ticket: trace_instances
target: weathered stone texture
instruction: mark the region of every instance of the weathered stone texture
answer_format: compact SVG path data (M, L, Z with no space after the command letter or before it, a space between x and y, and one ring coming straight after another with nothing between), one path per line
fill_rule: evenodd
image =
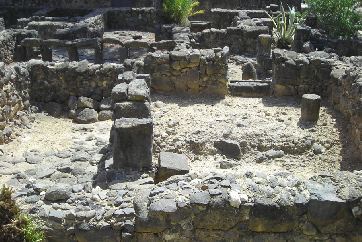
M144 60L144 71L151 74L151 87L159 91L171 91L186 92L194 94L199 93L216 94L225 95L227 92L227 62L229 51L227 47L223 49L219 48L206 50L189 50L165 52L158 51L147 55Z

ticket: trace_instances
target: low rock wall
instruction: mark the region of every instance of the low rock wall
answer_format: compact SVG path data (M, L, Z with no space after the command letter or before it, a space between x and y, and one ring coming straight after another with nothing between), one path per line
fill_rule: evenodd
M332 84L330 75L335 62L336 61L335 56L321 51L313 52L306 54L302 54L292 51L287 51L278 49L274 49L272 54L273 68L273 82L275 86L274 94L278 96L293 95L301 96L307 93L313 93L328 97L328 91L331 84Z
M247 53L256 55L257 51L257 39L260 34L269 34L269 28L266 26L240 26L238 27L229 27L225 29L212 29L214 28L204 30L201 32L191 34L191 41L193 48L203 49L214 48L221 46L229 46L231 53L238 54L243 54Z
M115 180L110 182L107 189L77 183L48 185L41 187L44 192L40 195L37 189L41 183L28 186L28 195L19 193L14 196L22 196L25 201L22 207L41 220L47 235L54 241L68 241L72 238L77 241L92 241L100 239L104 241L216 241L220 240L235 241L308 241L315 240L358 241L362 240L361 221L362 216L361 189L362 172L339 172L314 176L307 180L302 180L289 173L283 172L271 175L259 173L248 172L239 174L227 174L215 173L191 174L174 176L163 182L156 184L151 176L144 175L130 183L119 175ZM100 181L103 173L101 171L95 181ZM108 172L107 179L112 174ZM38 202L34 203L34 196Z
M329 98L336 109L342 113L347 120L349 120L351 127L352 137L351 141L355 143L362 153L362 111L361 107L362 95L362 88L361 90L362 83L361 66L356 66L352 68L345 65L339 65L332 69L331 76L331 82Z
M358 57L343 58L343 63L334 53L330 54L322 51L312 52L308 54L302 54L291 51L274 50L272 55L273 61L273 73L274 95L278 96L295 95L301 96L309 93L318 94L329 99L336 109L343 114L346 119L350 121L353 142L356 144L362 152L362 114L361 109L362 87L362 77L360 73L362 65L362 59Z
M158 91L176 91L192 93L219 94L223 95L227 94L227 72L228 68L227 63L229 52L227 47L223 49L219 48L198 50L187 50L166 52L158 51L148 54L144 59L144 72L150 74L151 78L151 87Z
M101 65L91 64L86 61L57 63L45 62L38 60L31 60L26 63L19 63L15 65L6 66L2 62L0 68L0 144L7 142L11 139L12 130L15 125L27 125L23 120L22 115L29 111L30 103L42 102L47 103L43 108L49 113L54 116L59 116L64 111L69 111L69 117L73 118L80 123L88 123L112 118L111 103L110 98L112 89L117 82L118 75L123 73L123 65L117 64L107 64ZM92 116L88 115L82 119L79 117L85 108Z

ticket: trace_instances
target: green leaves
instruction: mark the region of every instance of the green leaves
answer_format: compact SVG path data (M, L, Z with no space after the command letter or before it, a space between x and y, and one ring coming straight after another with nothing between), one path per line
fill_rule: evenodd
M314 14L330 35L337 37L341 36L344 37L356 37L358 33L358 30L362 29L362 19L360 13L357 12L356 9L361 6L359 0L307 0L307 3L310 8L310 12Z
M174 23L178 23L187 25L189 23L188 18L194 15L204 13L204 10L202 10L194 11L194 8L199 5L199 2L198 2L194 0L164 0L163 7L163 11L165 16L170 22Z
M289 10L289 14L285 12L285 10L282 4L280 6L280 14L279 14L275 17L272 16L268 14L269 18L273 21L274 28L273 29L273 36L275 40L277 48L289 48L292 41L293 41L296 27L303 24L305 20L305 19L303 15L297 14L294 7L290 8L288 5Z

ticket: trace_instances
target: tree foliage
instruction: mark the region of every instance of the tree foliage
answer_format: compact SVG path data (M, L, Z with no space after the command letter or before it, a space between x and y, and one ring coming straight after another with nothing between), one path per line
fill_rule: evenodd
M310 9L311 13L315 15L320 22L330 35L337 37L341 36L344 37L356 37L358 33L358 30L362 29L362 21L361 14L357 12L357 8L361 6L359 0L307 0L307 3Z
M172 23L185 24L186 26L189 22L188 18L194 15L204 13L204 10L199 10L195 11L194 8L199 5L199 2L194 0L164 0L163 5L163 12L166 18Z

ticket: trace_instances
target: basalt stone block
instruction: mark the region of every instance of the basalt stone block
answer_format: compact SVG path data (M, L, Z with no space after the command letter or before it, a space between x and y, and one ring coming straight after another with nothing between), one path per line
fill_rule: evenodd
M319 95L313 94L304 94L302 97L301 116L301 120L303 121L307 121L314 122L318 121L319 117L319 112L320 108L321 98Z
M172 50L176 45L176 41L172 40L161 40L163 41L154 42L150 44L151 47L156 49L159 50L164 49L168 50Z
M150 106L148 102L127 101L126 102L122 102L114 104L114 118L115 120L121 118L138 118L140 119L145 118L149 118L151 117L150 112Z
M108 228L104 229L95 230L87 231L77 231L75 234L77 241L99 241L108 242L121 241L121 235L120 231L111 228Z
M356 220L347 204L342 201L323 201L313 200L309 202L308 219L321 233L345 233L353 231L356 229Z
M112 100L109 96L108 98L104 98L99 104L100 111L101 110L111 110L112 108Z
M72 193L71 187L67 184L61 183L57 183L51 187L46 191L44 199L46 200L53 201L61 200L69 198Z
M98 109L99 107L99 102L96 101L91 98L85 97L79 97L77 103L77 107L80 108L87 108Z
M294 230L297 225L298 227L298 221L292 207L281 207L271 202L262 202L264 203L259 203L255 205L251 208L249 216L249 220L247 224L249 230L257 232L286 232Z
M158 76L153 76L151 82L151 87L155 89L155 90L169 92L175 90L175 86L174 85L171 81L169 77L164 76L160 75L156 75Z
M225 231L231 229L236 226L240 222L246 218L243 218L241 210L236 208L232 208L226 205L225 207L211 207L195 215L194 222L194 226L198 229L208 229L223 230Z
M185 60L187 56L187 53L183 51L172 51L171 50L170 55L171 60L176 61Z
M248 79L256 80L257 76L256 70L252 63L250 62L249 62L244 66L242 74L242 79L245 80L250 80Z
M151 79L149 74L137 74L136 79L141 79L145 80L148 86L149 87L150 87L151 81Z
M153 129L153 121L149 118L145 119L131 118L120 118L115 121L113 127L115 131L114 136L114 149L113 154L114 164L114 168L133 167L150 167L152 164L152 151Z
M98 121L98 116L97 112L93 109L87 108L83 108L85 109L79 109L75 112L74 119L76 122L84 124L93 123Z
M269 95L270 91L271 84L267 82L247 81L230 81L229 88L230 93L231 93L236 96L264 96Z
M113 111L111 110L103 110L99 112L98 117L99 121L103 121L112 119L113 115Z
M120 83L113 88L111 93L111 97L114 102L118 102L127 100L128 98L128 85L125 83Z
M129 100L138 101L149 101L150 99L150 91L147 84L145 80L141 79L136 79L132 81L131 81L128 86L128 96Z
M183 175L188 173L189 172L189 168L187 159L186 155L182 154L178 154L170 152L161 152L159 158L158 163L157 180L160 182L166 180L170 177L174 175Z
M125 47L130 48L149 48L149 43L146 41L132 40L134 41L126 41L124 44Z
M268 34L269 32L269 28L266 26L245 26L245 28L243 30L243 37L247 39L257 39L260 34Z
M42 40L38 38L26 38L21 41L21 45L27 47L40 47L41 45Z
M62 105L54 102L50 102L46 104L45 104L44 108L51 116L55 117L59 117L62 113Z
M241 157L241 150L239 144L236 142L228 140L223 140L219 141L215 141L214 143L214 147L220 150L222 154L223 154L226 156L238 159Z

